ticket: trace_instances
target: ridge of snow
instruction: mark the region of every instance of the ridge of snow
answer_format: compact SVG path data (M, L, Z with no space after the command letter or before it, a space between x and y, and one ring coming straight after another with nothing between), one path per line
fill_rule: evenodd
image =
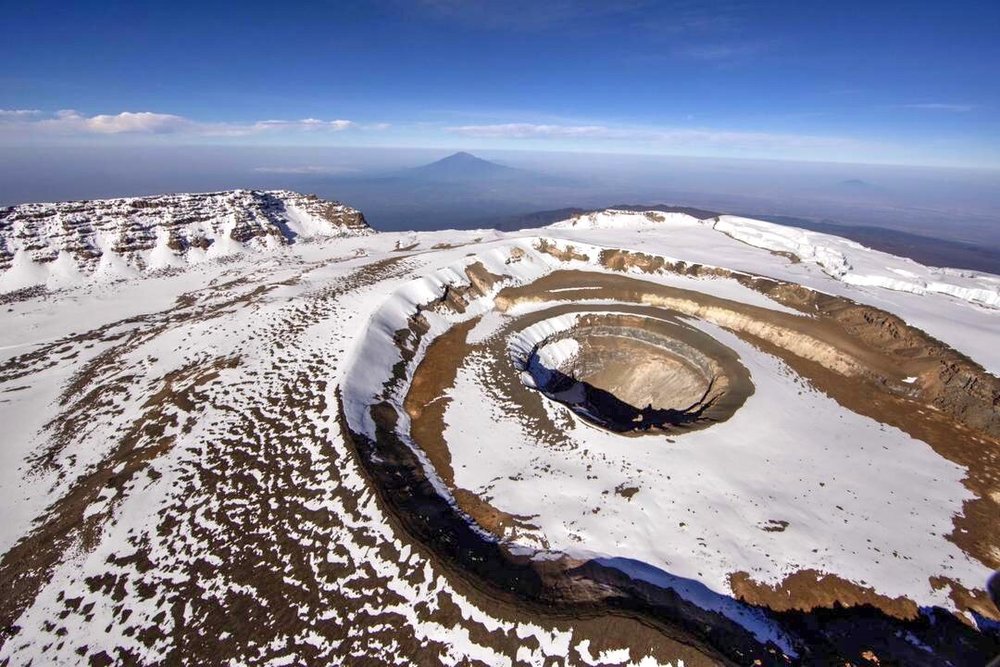
M792 255L801 261L815 264L831 277L846 284L862 287L873 287L922 295L932 293L945 295L979 306L1000 309L1000 276L967 270L923 266L913 260L872 249L842 237L740 216L726 215L701 220L684 213L666 213L655 211L628 211L608 209L603 211L584 214L548 225L548 229L563 230L608 229L679 229L700 224L748 245L773 252Z
M269 251L310 239L373 234L360 212L345 205L286 190L265 191L235 190L206 193L166 195L52 203L30 203L0 209L0 293L38 285L56 289L94 280L102 281L143 275L153 271L180 267L239 253Z
M569 219L549 224L548 228L559 229L632 229L642 227L656 227L674 224L696 224L699 219L688 214L676 212L644 211L629 211L614 209L607 210L578 215Z
M928 267L911 260L872 249L840 237L743 217L725 215L703 221L713 229L749 245L776 252L791 253L801 260L817 264L832 277L850 285L875 287L918 294L939 293L982 306L1000 309L1000 276L953 269Z

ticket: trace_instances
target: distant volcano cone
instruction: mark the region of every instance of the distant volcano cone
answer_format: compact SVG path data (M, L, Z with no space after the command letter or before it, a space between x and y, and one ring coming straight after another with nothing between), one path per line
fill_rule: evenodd
M408 175L419 179L443 181L478 181L495 179L509 180L532 177L530 172L501 165L475 156L466 152L457 152L435 162L409 170Z

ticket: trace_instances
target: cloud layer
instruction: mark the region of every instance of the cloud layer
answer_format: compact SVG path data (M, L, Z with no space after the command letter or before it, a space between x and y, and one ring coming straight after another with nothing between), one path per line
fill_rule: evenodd
M598 125L566 125L515 123L485 125L467 125L450 127L446 130L459 136L496 139L540 139L544 140L577 139L653 143L663 147L721 146L743 148L832 148L848 146L855 142L851 139L821 136L705 129L669 128L635 128Z
M308 137L308 144L327 143L321 139L347 132L355 135L354 141L376 145L394 140L399 145L437 145L451 147L458 143L498 147L532 145L574 150L599 150L721 155L747 155L821 158L846 155L872 147L850 138L774 132L745 131L716 128L520 122L447 126L435 123L408 123L392 126L386 123L362 123L345 119L272 119L244 122L206 122L179 115L147 111L89 115L73 110L49 113L32 109L0 110L0 142L15 144L25 141L55 143L87 139L96 140L141 141L164 137L163 141L216 140L237 142L266 138L297 143ZM362 139L355 132L378 134Z
M145 111L87 116L75 110L61 110L53 114L47 114L37 110L17 109L13 110L0 110L0 132L15 132L24 135L61 136L84 135L162 135L177 134L210 137L234 137L283 132L338 132L352 128L383 129L389 126L383 124L362 127L349 119L323 120L312 118L293 120L263 120L246 123L236 122L201 122L177 115Z

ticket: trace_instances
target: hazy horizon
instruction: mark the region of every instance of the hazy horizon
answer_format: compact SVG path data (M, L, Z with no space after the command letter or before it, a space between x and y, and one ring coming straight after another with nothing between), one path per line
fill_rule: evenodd
M0 165L0 204L100 198L239 188L283 188L306 191L360 208L376 228L389 230L484 226L510 216L557 208L599 208L615 204L673 204L734 213L827 219L840 224L866 225L1000 248L1000 171L989 170L787 161L505 150L471 151L479 157L549 177L541 182L498 183L424 184L417 188L391 176L450 154L444 149L214 146L106 146L9 149Z
M290 188L337 199L362 209L377 229L406 229L488 226L537 210L665 203L762 216L787 216L890 229L1000 248L1000 60L992 56L1000 23L1000 4L909 2L905 10L877 3L698 2L635 0L612 4L590 0L509 3L381 0L304 6L245 3L236 13L228 3L59 3L44 1L5 7L7 62L0 93L0 204L236 188ZM456 150L537 173L537 180L451 184L415 183L392 173L434 161Z

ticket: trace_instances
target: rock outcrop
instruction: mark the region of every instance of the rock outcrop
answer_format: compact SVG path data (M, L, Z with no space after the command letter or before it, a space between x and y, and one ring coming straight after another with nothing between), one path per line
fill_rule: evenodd
M346 205L288 191L238 190L212 193L168 195L74 202L26 204L0 209L0 292L38 285L60 287L102 276L125 276L194 263L211 258L290 245L307 238L348 236L373 233L360 212Z

